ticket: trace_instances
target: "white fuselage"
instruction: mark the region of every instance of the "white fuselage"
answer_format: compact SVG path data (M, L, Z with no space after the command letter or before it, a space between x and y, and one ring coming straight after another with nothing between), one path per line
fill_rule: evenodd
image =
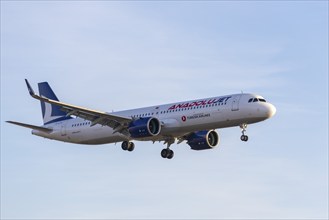
M161 131L159 135L141 139L134 140L151 140L153 141L162 140L166 137L175 138L190 132L237 126L245 123L248 124L259 122L269 118L275 113L275 107L271 104L267 102L259 95L247 94L236 94L231 95L202 99L175 103L122 111L112 113L116 115L133 118L148 117L157 118L161 123ZM32 131L33 134L47 138L66 142L82 144L102 144L126 141L132 139L120 133L114 133L113 129L107 126L103 126L99 125L91 126L91 122L80 118L73 118L68 120L53 123L44 126L44 127L53 129L53 132L47 133L36 130ZM258 98L257 101L250 101L254 98Z

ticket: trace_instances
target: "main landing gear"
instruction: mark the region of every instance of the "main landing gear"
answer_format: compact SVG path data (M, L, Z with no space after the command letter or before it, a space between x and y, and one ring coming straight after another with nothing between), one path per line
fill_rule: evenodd
M174 140L175 139L164 142L167 144L167 148L163 149L161 152L162 159L163 158L172 159L174 156L174 151L169 148L171 144L175 143L174 142ZM121 146L124 151L130 151L130 152L134 150L135 146L136 145L132 142L128 141L123 141L121 145Z
M121 146L123 150L127 151L131 151L130 152L134 150L135 144L132 142L127 141L123 141Z
M244 123L240 125L241 130L242 128L242 133L241 138L240 136L241 141L246 141L244 142L248 141L248 136L246 135L245 134L247 126L247 125L248 124Z
M167 148L163 149L161 152L162 159L163 158L172 159L174 156L174 152L169 148L174 142L175 144L175 139L170 137L169 137L165 140L164 144L167 144Z
M163 158L172 159L174 155L174 153L171 149L167 148L166 148L161 151L161 155Z

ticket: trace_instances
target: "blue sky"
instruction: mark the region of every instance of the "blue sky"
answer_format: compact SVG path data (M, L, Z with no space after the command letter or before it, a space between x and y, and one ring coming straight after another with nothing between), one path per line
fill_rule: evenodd
M35 219L87 218L92 219L131 218L248 219L328 219L328 1L270 1L169 2L45 1L1 1L1 218L6 219L24 218ZM48 81L60 99L66 102L99 110L110 111L241 92L248 92L260 94L277 107L277 114L270 120L249 126L247 131L250 139L247 143L240 142L240 128L220 129L221 143L216 149L202 152L191 151L186 144L172 145L176 157L172 160L165 160L159 157L163 144L136 142L136 149L132 154L121 150L120 145L84 146L57 142L32 136L29 130L4 123L8 119L34 124L41 124L40 104L29 97L23 78L28 78L35 88L38 82Z

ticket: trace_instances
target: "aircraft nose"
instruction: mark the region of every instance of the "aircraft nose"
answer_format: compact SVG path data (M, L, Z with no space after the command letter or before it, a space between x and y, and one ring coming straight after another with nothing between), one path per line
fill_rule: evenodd
M267 112L268 118L270 118L274 116L276 112L276 107L273 105L269 103L268 102L267 108Z

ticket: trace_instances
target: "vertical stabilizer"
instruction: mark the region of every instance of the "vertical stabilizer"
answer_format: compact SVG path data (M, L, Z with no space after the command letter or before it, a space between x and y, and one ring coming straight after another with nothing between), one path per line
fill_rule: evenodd
M41 103L41 107L44 125L51 123L69 119L71 119L71 117L70 116L66 116L66 113L62 111L60 106L55 105L48 103L43 102L45 101L40 101ZM43 83L38 83L39 92L40 96L50 99L54 100L59 101L57 97L47 82L41 82Z

